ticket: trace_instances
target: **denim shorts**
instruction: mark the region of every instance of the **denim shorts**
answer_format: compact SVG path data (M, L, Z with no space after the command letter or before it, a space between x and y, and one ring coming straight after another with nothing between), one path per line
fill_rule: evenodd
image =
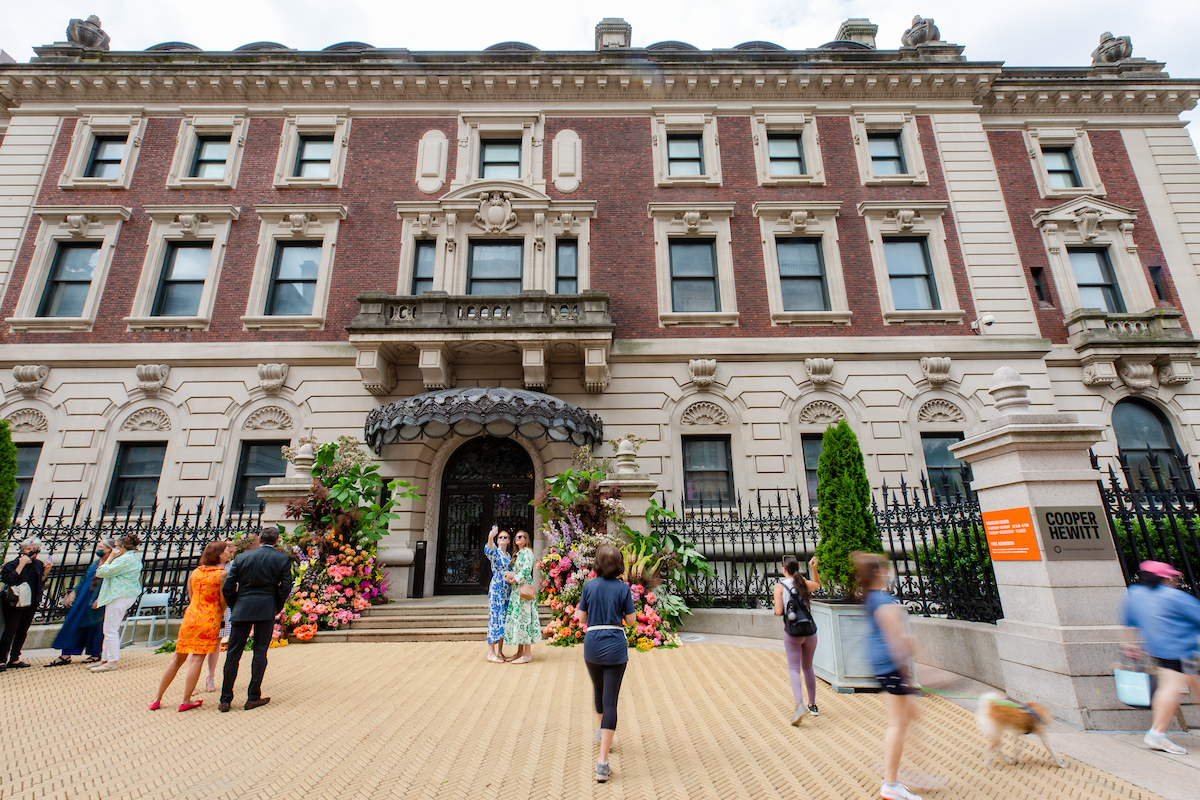
M903 678L898 670L894 670L889 672L877 675L876 678L884 692L895 695L913 695L918 694L919 690L914 687L905 684Z

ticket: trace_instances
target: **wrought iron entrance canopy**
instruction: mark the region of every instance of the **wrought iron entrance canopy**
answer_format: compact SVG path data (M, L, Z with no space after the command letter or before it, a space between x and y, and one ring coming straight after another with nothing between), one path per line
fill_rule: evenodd
M471 437L483 431L495 436L507 436L516 433L529 439L545 437L558 442L570 442L576 446L591 445L603 440L603 424L598 416L558 398L542 393L520 389L471 387L459 389L447 389L419 394L370 411L365 419L364 440L379 454L383 445L399 440L410 441L421 437L442 438L453 433Z

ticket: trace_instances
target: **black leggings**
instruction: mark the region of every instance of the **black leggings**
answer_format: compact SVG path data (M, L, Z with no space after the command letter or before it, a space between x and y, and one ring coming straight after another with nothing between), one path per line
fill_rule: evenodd
M593 684L596 713L602 714L601 728L615 731L617 720L617 703L620 689L627 663L608 665L586 662L587 668Z

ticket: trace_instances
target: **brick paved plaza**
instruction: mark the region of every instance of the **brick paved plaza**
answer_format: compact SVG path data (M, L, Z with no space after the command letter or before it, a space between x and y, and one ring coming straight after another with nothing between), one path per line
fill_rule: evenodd
M146 710L167 657L142 650L126 651L119 672L92 675L81 666L23 670L2 674L6 723L1 729L0 795L7 800L66 798L238 798L614 798L852 798L877 796L881 701L875 694L839 695L820 684L821 716L796 729L787 726L790 697L781 652L697 643L672 651L631 654L612 759L614 778L608 785L594 785L590 685L579 649L535 647L535 663L525 666L486 664L481 643L306 644L272 650L265 688L273 703L254 712L241 710L250 657L244 659L235 710L221 715L211 694L197 711L179 714L180 677L159 712ZM1065 770L1055 769L1035 743L1024 748L1021 765L984 770L979 756L980 742L971 714L942 698L925 699L921 744L905 755L907 767L946 778L945 788L923 792L929 798L1154 798L1159 797L1072 759Z

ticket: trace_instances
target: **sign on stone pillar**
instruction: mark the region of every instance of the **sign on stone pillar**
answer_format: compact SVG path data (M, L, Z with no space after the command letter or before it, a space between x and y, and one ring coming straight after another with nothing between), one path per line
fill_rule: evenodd
M644 535L649 534L649 527L645 515L650 506L650 500L658 487L657 481L640 472L637 462L635 445L630 440L622 438L618 441L613 470L601 484L605 488L616 486L620 488L620 501L628 512L624 522L633 530Z
M1015 370L1005 367L995 373L991 390L1001 416L969 432L967 438L950 449L973 468L972 486L978 495L1004 613L997 625L997 646L1007 694L1016 700L1043 702L1055 716L1081 728L1124 731L1146 726L1146 712L1131 710L1117 701L1110 665L1119 659L1120 628L1117 616L1126 585L1112 545L1097 484L1098 474L1091 466L1088 449L1103 437L1103 427L1080 423L1075 414L1030 412L1027 384Z

